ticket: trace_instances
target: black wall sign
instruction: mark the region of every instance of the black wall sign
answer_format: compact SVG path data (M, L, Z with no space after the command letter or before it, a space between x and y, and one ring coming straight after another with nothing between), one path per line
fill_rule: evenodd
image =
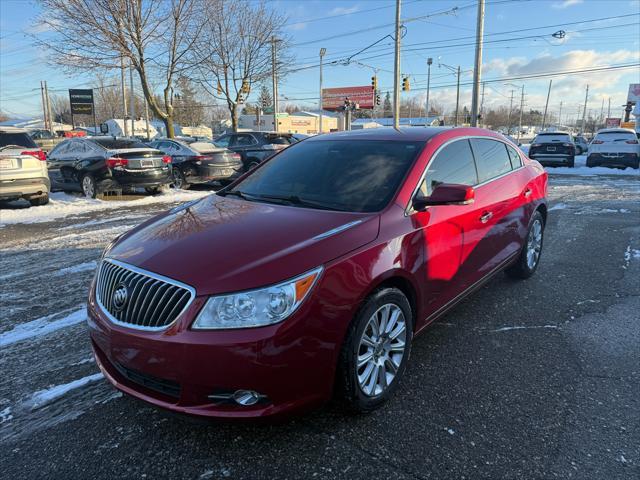
M69 95L71 111L72 114L93 115L94 111L94 104L93 89L69 89Z

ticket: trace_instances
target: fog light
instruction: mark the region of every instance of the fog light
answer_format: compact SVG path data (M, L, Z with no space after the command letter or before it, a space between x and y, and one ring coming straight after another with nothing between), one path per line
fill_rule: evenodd
M244 406L248 406L255 405L263 396L254 391L244 390L239 390L233 393L233 400L237 403Z

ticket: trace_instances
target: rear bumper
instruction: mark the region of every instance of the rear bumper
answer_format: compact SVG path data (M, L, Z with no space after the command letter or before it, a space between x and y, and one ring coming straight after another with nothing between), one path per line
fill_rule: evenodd
M601 166L625 168L629 167L634 168L638 168L639 166L640 157L635 153L606 154L596 153L590 153L587 158L587 166L592 167Z
M170 170L169 166L137 172L132 170L120 171L113 171L112 176L99 182L99 188L103 190L112 188L113 189L125 187L150 187L168 184L171 182Z
M575 156L572 154L553 154L537 153L529 154L529 158L533 159L537 161L541 164L547 166L557 166L568 165Z
M191 175L188 175L187 178L190 183L204 183L219 180L232 180L238 177L241 173L242 165L196 165L194 168L190 170Z
M16 199L26 197L28 198L41 196L49 193L50 189L50 181L48 177L36 177L38 178L20 179L0 179L0 200Z

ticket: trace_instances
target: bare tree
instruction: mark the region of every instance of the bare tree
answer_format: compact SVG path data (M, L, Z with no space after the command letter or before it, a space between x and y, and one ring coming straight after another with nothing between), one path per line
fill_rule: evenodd
M215 98L225 103L231 115L233 130L237 129L240 106L247 98L253 85L272 77L272 44L277 39L277 58L276 69L278 73L282 73L289 59L286 53L286 41L283 37L280 27L286 22L286 18L262 2L255 4L240 0L201 0L201 15L206 19L200 35L194 39L195 50L191 58L195 67L195 79Z
M173 137L173 89L174 79L186 66L186 55L199 33L202 23L202 16L195 10L196 0L39 0L44 13L39 20L40 24L54 34L36 38L37 43L53 51L53 62L64 67L67 71L112 70L120 68L121 62L130 63L138 73L144 94L153 113L165 123L168 136ZM151 85L157 81L162 91L161 101L157 100Z

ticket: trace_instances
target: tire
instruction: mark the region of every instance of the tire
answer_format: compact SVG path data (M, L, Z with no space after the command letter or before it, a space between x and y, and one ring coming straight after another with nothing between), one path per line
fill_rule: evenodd
M45 205L49 203L49 196L50 195L46 194L40 197L34 198L28 200L31 206L41 206Z
M583 153L582 148L578 146L576 146L576 150L575 154L578 155L582 155Z
M179 189L188 190L190 186L185 177L182 171L179 168L175 167L172 169L173 185L174 188Z
M569 157L567 165L570 168L574 168L575 166L575 156L571 156L573 157Z
M522 279L526 279L530 277L534 274L538 267L543 245L545 223L542 214L536 210L532 217L526 239L519 256L515 263L505 270L506 274L513 278ZM531 253L532 251L537 253Z
M149 194L153 195L163 193L166 189L167 188L163 185L158 185L160 186L147 187L146 186L145 191Z
M249 171L253 169L259 165L259 162L255 161L253 161L248 164L246 172L247 171Z
M98 191L96 183L94 178L89 174L84 174L81 179L81 184L82 192L86 198L96 198Z
M593 168L595 166L591 160L591 159L588 155L586 162L586 166L590 168Z
M404 373L410 354L413 331L413 313L407 297L397 288L383 288L372 293L365 301L351 324L341 351L336 381L339 398L348 410L357 413L369 412L381 407L393 394ZM372 322L390 327L392 332L386 331L380 341L376 336ZM369 360L358 369L358 358L369 355ZM389 319L396 317L396 322L392 324L383 320L386 311ZM375 345L366 345L365 334L369 342L373 341ZM385 366L384 376L380 373L381 365ZM392 349L400 347L404 343L402 352ZM389 333L397 334L394 340L390 337ZM395 374L391 371L395 368Z

